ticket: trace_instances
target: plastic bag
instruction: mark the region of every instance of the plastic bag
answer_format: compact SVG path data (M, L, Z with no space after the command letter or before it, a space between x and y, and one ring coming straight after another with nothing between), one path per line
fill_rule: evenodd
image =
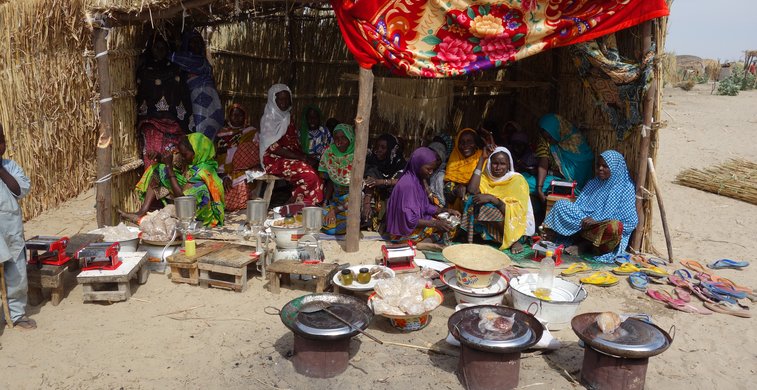
M486 332L486 331L499 333L501 334L505 334L511 331L514 323L514 314L511 316L505 316L498 314L492 310L487 308L484 308L479 311L479 318L480 318L478 326L481 332Z

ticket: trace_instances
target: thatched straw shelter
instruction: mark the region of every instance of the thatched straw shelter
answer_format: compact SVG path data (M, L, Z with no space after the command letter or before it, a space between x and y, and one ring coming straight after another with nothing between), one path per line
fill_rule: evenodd
M376 66L372 72L359 68L344 44L333 13L327 1L219 0L85 0L52 1L30 0L0 4L0 19L3 23L0 50L16 44L19 34L25 34L23 47L9 61L0 62L0 120L15 124L19 130L10 134L11 153L26 167L41 166L30 170L36 184L64 172L75 182L59 180L46 188L24 205L29 217L87 187L96 178L102 179L97 186L98 224L114 223L115 208L132 209L136 207L133 185L140 175L135 130L135 65L143 44L141 36L145 25L159 25L165 22L182 23L182 12L197 26L206 26L204 32L212 57L216 81L225 105L235 101L247 107L253 119L260 117L269 85L278 82L288 83L294 92L295 112L309 102L322 106L325 115L347 120L357 117L358 126L373 134L390 131L405 137L413 146L436 131L453 132L461 126L477 127L487 118L499 121L515 120L534 132L538 118L548 112L558 112L587 130L586 135L595 152L613 148L625 154L632 176L639 178L641 223L635 244L638 249L649 228L652 200L642 188L649 188L646 176L647 157L656 157L661 94L653 81L643 107L644 121L620 141L608 118L582 80L573 61L570 48L559 48L524 59L504 68L443 80L398 80L386 70ZM664 51L665 18L624 29L616 34L621 55L637 59L655 43L657 56ZM48 88L39 84L30 90L18 84L19 76L9 76L9 67L21 68L34 61L36 66L22 69L34 80L52 80L60 102L42 102ZM33 146L31 124L48 138L64 132L72 139L57 144L60 150L40 151ZM402 102L437 99L419 114L420 125L412 126ZM62 121L50 121L45 117L55 112L65 116ZM347 240L357 246L354 223ZM34 122L19 112L26 111L41 118ZM50 15L49 24L38 23L40 14ZM40 101L24 98L23 94L40 97ZM660 74L659 62L655 62L654 74ZM87 28L91 28L92 43L88 42ZM92 131L99 125L99 141ZM99 105L94 116L91 104ZM39 124L56 123L51 128ZM446 110L437 109L442 101Z

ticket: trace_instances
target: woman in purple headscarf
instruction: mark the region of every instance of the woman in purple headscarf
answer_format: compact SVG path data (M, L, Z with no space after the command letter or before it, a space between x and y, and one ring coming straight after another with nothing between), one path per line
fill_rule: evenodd
M435 216L445 211L458 217L460 216L459 212L438 207L432 204L425 184L428 180L440 163L438 156L433 150L426 147L421 147L413 152L403 174L395 186L388 201L386 217L386 230L391 236L391 241L411 241L415 243L422 241L435 232L443 233L451 231L453 227L447 220L434 218Z

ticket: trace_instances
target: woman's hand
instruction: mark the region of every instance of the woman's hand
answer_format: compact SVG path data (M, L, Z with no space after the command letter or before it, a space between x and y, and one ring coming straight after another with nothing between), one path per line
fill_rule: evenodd
M160 158L160 162L166 165L167 167L172 168L173 166L173 152L169 151L165 151L161 154Z
M546 204L547 199L541 188L537 189L537 196L538 198L542 204Z
M481 159L485 160L489 158L494 151L495 147L497 146L493 143L487 143L484 147L482 152Z
M442 208L442 212L446 212L450 214L450 216L461 217L461 213L458 210L447 208L443 209Z
M230 192L233 186L233 182L230 176L224 176L223 180L222 178L224 190L228 195L229 190Z
M492 195L486 194L478 194L474 196L474 202L476 205L480 205L488 203L497 204L498 199Z
M369 177L365 179L365 186L368 188L373 188L377 186L379 181L375 178L373 177Z
M594 219L590 217L587 217L581 220L581 225L584 229L589 227L597 223Z
M448 232L452 230L453 228L451 224L451 223L446 220L440 219L434 219L432 222L432 226L433 228L442 232Z
M327 214L324 219L324 223L327 225L330 225L336 222L336 213L335 208L331 208Z

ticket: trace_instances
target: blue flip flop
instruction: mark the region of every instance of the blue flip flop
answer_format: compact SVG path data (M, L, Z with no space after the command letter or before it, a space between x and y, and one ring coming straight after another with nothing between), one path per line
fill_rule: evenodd
M634 272L629 275L628 280L629 284L635 289L642 291L646 291L649 284L649 276L642 272Z
M723 288L713 283L701 281L700 284L702 286L706 289L715 294L722 295L730 296L739 299L745 298L747 294L743 291L739 291L728 288Z
M684 280L693 281L694 277L690 271L686 269L678 269L673 272L674 275L678 276Z
M729 259L721 259L714 262L707 264L707 267L714 269L741 269L745 267L749 266L749 262L745 261L737 261Z
M627 253L625 253L623 254L618 255L614 258L614 262L619 265L621 265L624 263L630 263L630 257L631 255Z

